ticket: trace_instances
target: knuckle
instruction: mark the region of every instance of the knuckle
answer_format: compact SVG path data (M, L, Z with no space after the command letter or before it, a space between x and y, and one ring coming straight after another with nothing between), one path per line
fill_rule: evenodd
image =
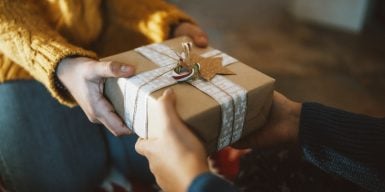
M115 131L115 136L119 136L118 137L125 135L125 133L124 132L119 130L120 131Z
M95 123L99 123L102 116L101 116L100 112L99 112L96 110L92 108L88 111L88 115L87 116L90 122Z
M138 140L135 144L135 150L137 151L141 151L140 140Z
M110 61L108 63L107 61L105 65L105 69L106 73L108 73L116 75L118 73L119 65L117 63Z
M111 133L115 136L117 136L117 134L115 130L108 128Z
M110 60L109 62L106 62L105 65L105 70L108 71L113 71L113 64Z
M111 62L102 62L100 66L103 74L106 75L112 73L110 72L111 70L110 71L111 66Z
M111 132L116 136L118 137L122 136L127 135L128 132L122 128L118 129L114 128L110 128Z
M100 115L98 111L93 108L91 108L89 112L89 116L93 118L93 119L97 119L100 118Z
M94 123L98 123L99 122L97 118L93 116L89 115L90 116L87 116L90 122Z
M135 150L139 153L143 155L144 153L144 152L141 141L139 140L138 140L135 145Z

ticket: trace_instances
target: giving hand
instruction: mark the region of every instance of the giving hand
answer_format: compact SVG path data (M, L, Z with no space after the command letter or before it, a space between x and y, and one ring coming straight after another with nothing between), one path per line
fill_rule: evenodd
M242 139L233 145L234 147L241 148L264 148L286 143L295 143L298 139L299 121L302 105L302 104L290 100L280 93L275 91L273 95L273 101L270 113L266 123L262 128L256 131L247 137Z
M128 77L134 74L134 69L132 66L115 62L102 62L84 57L79 57L75 58L66 58L61 61L57 69L57 75L60 80L69 91L74 98L85 113L90 121L94 123L102 123L116 136L131 134L130 131L119 116L115 112L113 107L103 95L104 83L104 79L110 77Z

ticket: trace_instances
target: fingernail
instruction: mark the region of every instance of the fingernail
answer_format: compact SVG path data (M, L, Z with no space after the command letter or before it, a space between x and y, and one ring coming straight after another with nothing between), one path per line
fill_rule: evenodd
M132 69L132 67L126 65L122 65L120 68L121 72L126 73L131 71Z

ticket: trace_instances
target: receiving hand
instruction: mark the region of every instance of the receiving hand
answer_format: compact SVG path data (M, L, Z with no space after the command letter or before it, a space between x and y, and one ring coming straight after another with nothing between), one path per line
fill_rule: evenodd
M169 89L164 92L162 97L157 102L158 105L157 110L159 126L156 128L160 130L151 138L145 139L138 139L135 147L137 152L145 156L149 161L150 170L155 176L157 182L164 191L187 191L188 187L196 176L208 171L207 158L206 152L202 144L198 139L181 120L175 108L175 96L172 90Z
M293 143L298 140L299 120L302 104L290 100L280 93L275 91L273 95L273 101L270 113L266 123L262 128L256 131L247 137L242 139L234 144L233 146L237 148L263 148L277 145L285 143Z
M61 61L57 69L57 75L60 80L66 87L85 113L90 121L94 123L103 123L115 136L126 135L131 133L120 117L116 114L113 107L103 95L104 83L104 79L110 77L128 77L134 74L135 69L131 66L115 62L102 62L84 57L79 57L75 58L66 58Z
M173 33L173 37L184 36L189 36L193 41L195 45L199 47L204 48L208 46L208 38L205 32L198 26L188 22L182 22L175 28Z

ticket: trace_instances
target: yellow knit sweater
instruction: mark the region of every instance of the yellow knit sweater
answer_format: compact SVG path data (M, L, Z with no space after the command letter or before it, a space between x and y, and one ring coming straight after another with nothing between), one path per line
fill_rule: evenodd
M44 84L55 98L60 102L68 106L76 105L75 101L60 94L59 90L55 87L54 78L56 68L61 59L70 56L85 56L94 58L101 57L127 50L145 44L165 40L169 34L170 27L182 21L192 21L186 15L175 7L161 0L42 0L0 0L0 83L11 80L34 78Z

